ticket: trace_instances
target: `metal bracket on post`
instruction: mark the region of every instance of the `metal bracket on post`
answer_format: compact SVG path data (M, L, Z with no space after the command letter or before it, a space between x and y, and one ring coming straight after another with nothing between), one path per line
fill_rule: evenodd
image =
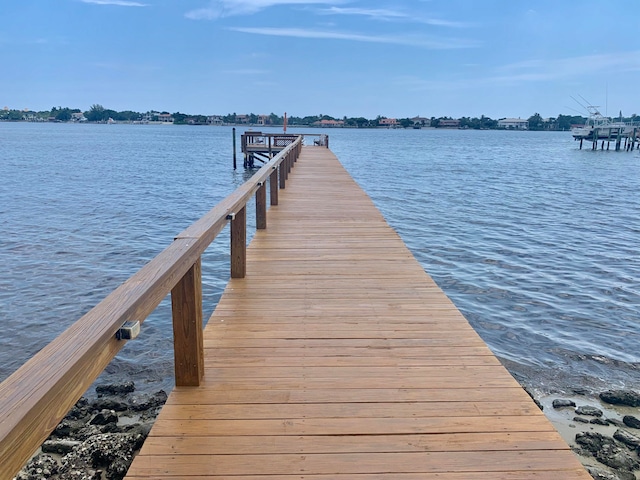
M235 213L231 213L226 216L227 221L228 220L234 220L236 216L236 214Z
M116 340L130 340L134 339L139 335L140 331L140 321L126 321L122 326L116 333Z

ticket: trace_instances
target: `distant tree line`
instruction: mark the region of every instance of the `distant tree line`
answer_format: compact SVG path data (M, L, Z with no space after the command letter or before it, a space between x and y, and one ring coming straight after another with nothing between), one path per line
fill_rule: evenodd
M233 125L244 124L253 126L260 125L282 126L284 122L284 117L273 113L266 115L229 113L225 115L191 115L178 112L153 112L117 111L106 108L99 104L94 104L86 111L64 107L54 107L47 111L31 111L7 109L0 110L0 121L51 121L58 122L83 121L102 123L110 121L123 122L158 121L160 116L169 116L174 124L191 124L195 125L215 123ZM499 129L499 121L483 115L479 117L462 117L456 120L450 117L426 118L419 117L394 119L390 123L384 115L371 119L363 117L333 117L329 115L320 114L302 117L296 116L288 117L287 122L289 126L311 126L326 125L350 128L374 128L384 125L399 128L407 128L427 126L433 127L450 126L453 119L458 128L473 129ZM569 130L572 125L585 123L586 117L578 115L558 115L557 117L543 118L538 112L527 118L529 130ZM640 117L634 114L630 117L622 118L623 121L640 123Z

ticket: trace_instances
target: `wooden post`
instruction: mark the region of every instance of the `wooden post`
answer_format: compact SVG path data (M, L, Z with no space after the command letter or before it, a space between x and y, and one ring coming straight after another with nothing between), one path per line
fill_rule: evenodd
M246 206L237 212L231 220L231 278L244 278L246 275Z
M280 165L278 170L279 172L279 185L280 189L285 189L286 181L286 168L285 161L283 161Z
M268 138L269 157L269 159L273 158L272 145L272 138L270 135Z
M286 155L285 158L284 162L285 168L285 179L288 179L289 174L291 170L292 165L291 164L291 156L292 150L289 150Z
M580 138L580 150L582 150L583 144L583 138Z
M270 187L269 186L270 192L270 205L274 206L278 205L278 168L274 166L274 169L269 177Z
M237 169L236 158L236 131L235 126L232 130L233 144L233 167L235 171Z
M198 260L171 291L174 339L174 355L175 377L176 386L199 386L204 374L204 364L202 303L201 259Z
M267 213L266 190L266 184L262 183L259 187L256 193L256 229L267 229Z

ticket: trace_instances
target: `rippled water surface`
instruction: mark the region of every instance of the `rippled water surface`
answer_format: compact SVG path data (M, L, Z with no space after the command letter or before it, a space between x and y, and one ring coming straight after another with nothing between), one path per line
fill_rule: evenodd
M523 383L543 388L613 385L639 387L640 262L637 251L640 240L640 153L579 150L568 133L417 130L330 130L331 147L427 270L501 359ZM0 247L0 323L6 335L0 336L0 380L6 376L168 245L172 238L245 180L246 172L232 170L231 128L205 127L0 123L0 227L4 231ZM130 342L108 369L109 374L131 375L141 387L171 386L172 358L170 307L166 300L144 325L142 341ZM211 312L228 278L228 237L222 234L203 258L205 309Z

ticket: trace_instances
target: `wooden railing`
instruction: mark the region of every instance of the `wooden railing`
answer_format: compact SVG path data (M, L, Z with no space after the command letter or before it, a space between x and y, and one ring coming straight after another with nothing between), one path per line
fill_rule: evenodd
M227 224L231 222L231 278L243 278L246 272L246 207L251 197L256 196L256 228L267 228L267 180L270 184L270 204L278 205L278 188L284 188L287 177L302 148L302 137L300 136L286 148L254 174L250 179L183 232L162 252L33 357L0 385L0 479L10 479L19 470L126 343L118 334L124 322L143 322L166 296L171 292L175 357L175 380L177 386L198 386L203 377L204 369L201 255Z

